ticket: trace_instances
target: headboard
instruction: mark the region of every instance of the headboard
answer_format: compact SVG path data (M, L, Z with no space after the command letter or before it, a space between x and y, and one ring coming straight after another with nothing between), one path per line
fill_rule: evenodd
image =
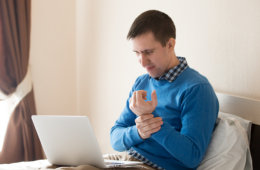
M260 100L253 99L237 96L220 93L216 92L217 96L219 100L220 107L220 111L222 112L234 114L248 120L252 121L251 133L250 148L253 164L253 169L256 170L260 169Z

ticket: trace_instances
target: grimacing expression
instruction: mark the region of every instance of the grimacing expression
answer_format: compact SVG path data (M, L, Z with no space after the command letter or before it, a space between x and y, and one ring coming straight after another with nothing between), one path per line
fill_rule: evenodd
M161 76L172 67L174 63L172 55L173 49L175 44L175 40L172 38L171 37L164 47L160 42L156 40L152 32L148 32L143 34L142 34L132 39L133 46L133 50L136 54L139 62L143 68L145 68L149 75L154 78L157 78ZM174 43L172 43L173 41L174 40Z

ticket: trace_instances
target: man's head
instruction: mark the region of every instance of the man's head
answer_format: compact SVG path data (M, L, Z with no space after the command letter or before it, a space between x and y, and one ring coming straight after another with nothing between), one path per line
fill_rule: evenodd
M143 13L136 18L132 25L128 34L127 38L132 40L133 44L133 50L136 54L138 58L139 63L144 67L151 77L156 78L161 76L171 68L177 65L179 62L174 52L175 42L175 27L171 18L167 15L159 11L151 10Z
M147 32L152 32L156 40L160 42L163 46L165 46L170 37L176 39L176 29L174 24L171 18L166 14L162 12L155 10L149 10L145 12L144 12L137 17L133 23L128 33L127 38L128 39L132 39L138 36Z

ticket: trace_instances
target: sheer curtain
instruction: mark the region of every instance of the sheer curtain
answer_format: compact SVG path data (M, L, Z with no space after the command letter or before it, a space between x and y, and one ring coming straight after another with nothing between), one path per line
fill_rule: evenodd
M0 0L0 73L0 89L6 98L14 95L17 99L17 94L22 93L17 89L26 76L28 71L28 70L30 39L30 16L31 0ZM30 89L17 105L10 116L4 141L2 150L0 154L0 163L10 163L20 161L29 161L43 158L41 146L33 125L31 119L31 115L37 114L36 113L33 88ZM1 112L0 115L1 116L7 113Z

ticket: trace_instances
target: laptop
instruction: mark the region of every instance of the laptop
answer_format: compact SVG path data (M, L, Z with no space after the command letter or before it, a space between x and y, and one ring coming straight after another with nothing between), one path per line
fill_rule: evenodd
M100 168L106 168L128 166L134 166L142 164L142 162L134 161L126 161L108 160L104 160L96 138L93 130L89 120L87 116L64 116L42 115L33 115L32 119L44 151L47 158L50 163L56 165L67 165L72 166L87 165L91 165Z

